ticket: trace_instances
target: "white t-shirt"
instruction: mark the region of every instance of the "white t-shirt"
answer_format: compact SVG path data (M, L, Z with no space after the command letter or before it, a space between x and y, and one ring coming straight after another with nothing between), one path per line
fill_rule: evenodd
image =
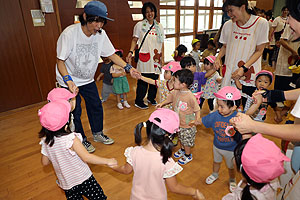
M243 64L247 62L256 50L256 46L266 43L268 43L268 39L269 27L267 20L261 17L251 15L247 23L240 27L237 23L233 23L231 19L225 23L221 33L220 40L221 43L226 44L226 54L225 58L226 72L224 78L222 82L222 86L231 86L231 75L238 67L238 62ZM261 71L261 56L250 68L246 77L245 81L254 84L255 78L255 74Z
M279 16L275 18L272 24L272 27L275 28L274 32L279 32L283 30L287 20L287 18L283 18L280 16Z
M160 64L162 53L161 54L162 45L159 41L157 33L155 26L153 26L153 27L146 37L141 49L140 50L141 55L139 56L139 60L137 64L137 70L143 73L153 73L160 74L160 70L161 66ZM138 46L139 48L141 44L145 34L146 34L148 30L149 30L150 26L147 20L145 20L138 22L135 26L133 32L133 37L137 37L138 39ZM160 32L161 33L163 38L164 38L164 31L163 26L159 22ZM148 29L143 29L143 25L149 27Z
M114 54L115 50L107 35L103 29L101 34L92 35L89 37L84 34L81 27L80 23L68 26L61 34L57 42L57 59L64 60L68 72L76 86L80 86L88 84L94 81L94 76L97 69L100 56L106 57L110 56ZM67 87L63 80L63 79L56 65L56 78L61 86Z
M295 105L292 111L291 112L292 115L297 118L300 118L300 96L299 96Z
M291 70L287 67L291 66L288 63L288 59L292 54L292 53L281 45L280 48L276 65L275 75L292 77L292 73ZM300 46L300 42L292 42L293 38L293 32L289 25L290 24L287 24L282 35L281 36L282 39L286 40L289 46L296 51L299 47Z

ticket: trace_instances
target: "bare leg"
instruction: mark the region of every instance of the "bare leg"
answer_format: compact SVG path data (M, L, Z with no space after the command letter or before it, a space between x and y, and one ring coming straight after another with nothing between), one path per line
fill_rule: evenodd
M127 94L125 93L123 93L123 100L126 101L127 101Z
M235 179L235 169L228 169L230 179L232 180Z
M121 103L120 94L116 94L116 97L117 103Z
M191 154L191 147L184 146L183 148L184 148L186 156L187 155Z
M220 168L221 164L222 163L219 163L213 162L213 173L219 173Z

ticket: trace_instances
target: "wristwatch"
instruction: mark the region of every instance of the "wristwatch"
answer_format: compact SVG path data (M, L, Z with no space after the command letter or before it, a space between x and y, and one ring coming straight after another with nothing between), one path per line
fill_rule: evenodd
M249 69L243 65L243 66L240 67L243 68L244 73L246 73Z

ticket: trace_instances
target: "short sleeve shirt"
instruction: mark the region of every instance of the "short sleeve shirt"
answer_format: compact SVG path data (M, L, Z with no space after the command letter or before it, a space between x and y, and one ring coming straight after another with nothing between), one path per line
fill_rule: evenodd
M294 117L299 118L300 118L300 96L299 96L295 105L291 113Z
M160 102L162 102L167 99L167 97L173 89L169 87L169 81L167 80L155 80L155 84L158 89L159 89L160 95ZM169 105L165 106L168 108L171 108L171 106Z
M205 84L207 80L205 77L206 72L195 72L194 75L194 79L193 84L190 88L190 91L193 93L200 92L201 90L201 86Z

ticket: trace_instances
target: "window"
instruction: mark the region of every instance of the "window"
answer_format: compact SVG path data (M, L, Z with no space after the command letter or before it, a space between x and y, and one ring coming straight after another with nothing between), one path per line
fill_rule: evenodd
M175 37L171 37L173 38L166 38L164 41L164 59L166 62L169 61L173 60L172 54L174 53L176 47L175 46Z
M194 37L195 36L191 35L189 36L184 36L180 37L180 44L182 44L186 46L188 50L186 54L186 55L190 53L192 49L192 47L191 43Z
M194 10L180 10L180 33L193 32L194 16Z
M195 0L180 0L180 5L183 6L194 6L195 2Z
M174 34L175 32L175 9L160 9L160 22L163 26L165 31L165 34Z
M214 11L213 20L213 27L211 28L215 29L219 29L221 27L222 19L222 12L223 14L222 10L216 10Z
M223 0L214 0L214 7L222 7L223 5Z
M160 0L160 5L176 5L176 0Z
M208 29L209 25L209 10L199 10L198 13L199 11L198 18L198 32L201 31Z
M199 6L204 6L209 7L210 5L210 0L199 0Z

